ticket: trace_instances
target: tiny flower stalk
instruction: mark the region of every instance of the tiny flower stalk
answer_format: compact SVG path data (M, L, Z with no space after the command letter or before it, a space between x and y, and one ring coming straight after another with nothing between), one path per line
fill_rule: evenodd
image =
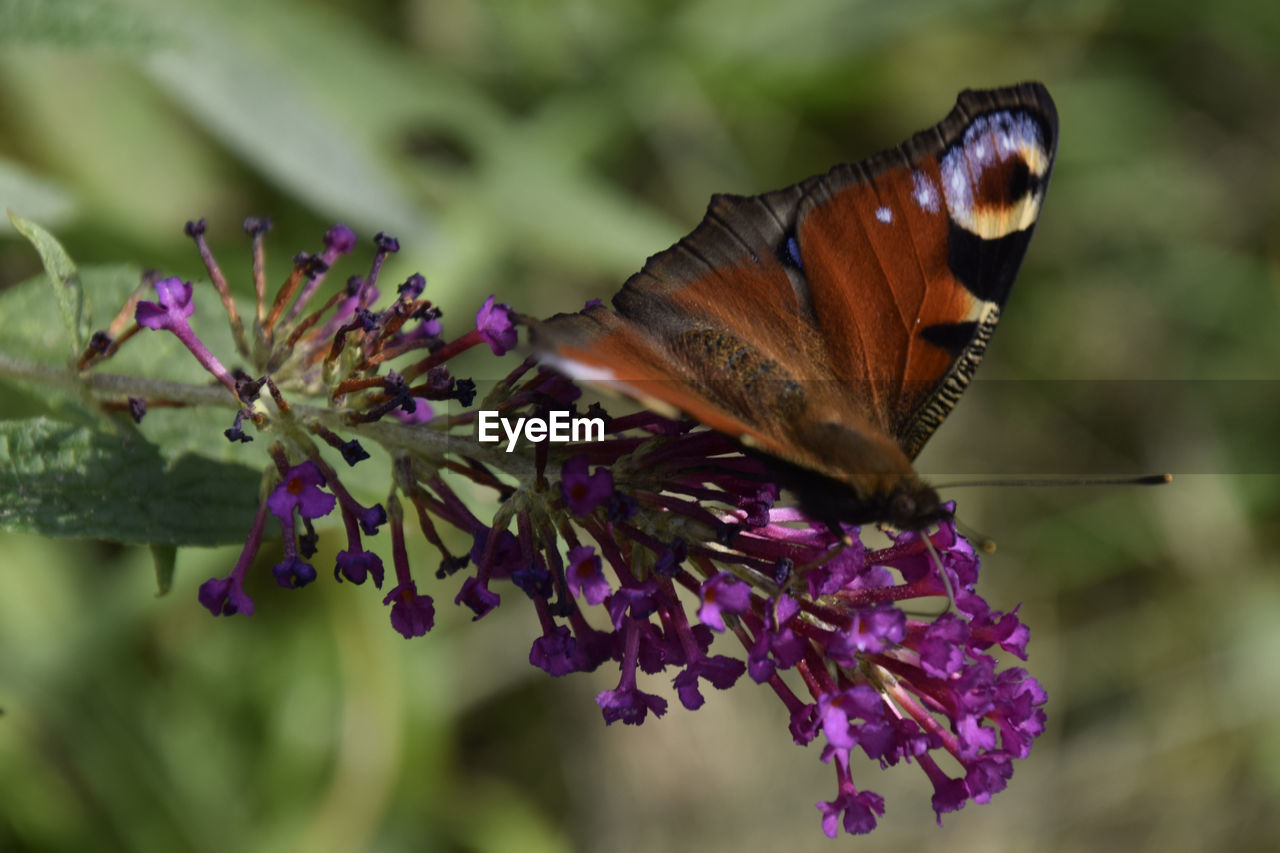
M644 411L612 417L597 404L579 412L580 387L529 358L513 368L476 405L476 384L453 373L455 356L487 344L486 358L503 359L518 343L511 308L489 295L469 328L450 338L441 310L424 297L425 280L415 273L379 310L379 276L399 241L379 233L371 268L324 293L333 269L356 244L351 230L339 225L326 232L320 253L298 255L283 286L271 295L265 279L265 218L244 223L253 243L253 323L245 330L228 283L206 241L203 221L188 227L232 325L242 370L228 371L191 330L193 284L166 277L153 282L156 299L135 302L136 327L170 331L231 394L236 413L225 434L234 442L265 436L270 458L262 498L243 551L228 575L204 582L198 600L215 615L252 614L244 582L273 516L283 538L283 556L271 572L281 587L303 588L331 570L336 583L379 588L393 629L409 640L431 632L439 594L480 620L499 606L532 605L541 629L527 653L531 664L556 677L613 664L617 680L595 698L605 722L637 725L668 711L659 684L691 711L743 679L768 686L785 705L797 744L818 743L821 760L835 767L835 795L817 804L826 834L869 832L888 807L880 796L856 783L855 751L884 767L914 762L934 785L933 807L938 816L1001 791L1044 727L1045 692L1022 667L1004 667L994 652L1025 659L1028 634L1016 611L993 610L977 592L979 557L948 519L925 531L890 532L888 545L874 545L881 532L821 522L786 504L769 467L714 431ZM340 473L371 458L370 446L379 444L391 461L386 502L365 506L352 495ZM314 524L337 511L346 545L321 573L314 565ZM406 544L408 513L440 559L432 566L411 565ZM91 367L108 359L129 334L119 322L81 361ZM134 398L127 405L137 415L171 400ZM455 487L463 481L490 498L468 504ZM557 423L587 422L584 436L556 432ZM919 617L951 599L954 606L933 619ZM496 417L505 433L485 437ZM390 563L370 549L379 542Z
M205 237L206 223L204 219L186 223L185 233L193 239L213 285L217 291L227 316L237 348L242 357L248 355L248 346L242 322L225 276L216 261Z

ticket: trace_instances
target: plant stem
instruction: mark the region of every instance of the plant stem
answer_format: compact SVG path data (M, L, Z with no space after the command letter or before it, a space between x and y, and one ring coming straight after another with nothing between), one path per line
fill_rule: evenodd
M524 452L508 453L498 444L481 444L470 434L449 432L420 425L406 425L390 419L358 424L348 423L341 410L293 403L290 413L299 420L318 422L335 431L353 433L378 443L388 450L408 452L439 461L447 454L476 459L522 482L532 481L534 466L531 455ZM68 368L28 362L0 353L0 377L27 381L46 389L54 387L76 394L89 401L116 400L123 398L162 399L191 406L214 406L232 409L240 408L238 401L221 386L192 384L109 373L79 373Z

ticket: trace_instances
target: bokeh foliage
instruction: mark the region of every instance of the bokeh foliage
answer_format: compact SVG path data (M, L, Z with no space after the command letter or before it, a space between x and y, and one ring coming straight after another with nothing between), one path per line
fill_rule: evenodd
M861 850L944 844L955 850L1269 850L1279 848L1280 562L1266 544L1279 534L1280 309L1280 8L1274 2L885 2L692 0L684 2L163 2L159 0L0 0L0 205L51 228L80 264L151 266L193 279L202 272L180 226L201 215L232 282L248 291L245 215L271 214L274 278L333 221L397 234L405 248L390 275L421 269L447 317L462 323L490 292L532 314L570 309L604 294L695 223L712 191L763 192L887 146L944 115L958 89L1042 79L1061 110L1062 144L1046 211L981 378L1019 381L993 405L965 402L920 459L925 472L1006 449L1053 471L1083 457L1091 470L1175 472L1167 489L994 489L958 491L962 519L1000 542L984 569L989 601L1021 609L1032 630L1031 669L1049 688L1050 729L1000 797L934 825L922 773L866 769L858 781L886 795L890 812ZM254 588L258 615L215 622L195 603L195 586L234 561L234 549L181 550L172 596L155 599L150 555L141 548L9 534L0 539L0 849L66 850L807 849L825 845L812 802L831 796L832 780L815 753L791 745L780 704L749 683L636 730L603 729L591 695L613 685L611 673L553 681L526 664L533 616L508 606L472 626L435 587L443 620L427 639L403 642L370 590L319 584L303 593ZM29 243L0 233L0 287L26 280L41 269ZM28 416L40 395L0 386L0 417ZM325 539L317 565L341 545Z

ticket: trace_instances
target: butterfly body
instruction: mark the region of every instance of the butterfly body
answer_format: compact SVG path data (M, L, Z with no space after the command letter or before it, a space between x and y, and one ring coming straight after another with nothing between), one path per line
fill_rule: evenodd
M941 123L889 151L762 196L713 196L701 225L669 249L650 258L613 299L613 309L600 305L530 323L535 347L571 377L608 384L661 410L687 415L736 439L744 449L762 457L816 518L853 523L884 521L902 528L920 528L947 516L935 491L916 476L911 461L956 402L985 351L1039 215L1056 148L1057 120L1052 101L1039 83L960 95L956 107Z

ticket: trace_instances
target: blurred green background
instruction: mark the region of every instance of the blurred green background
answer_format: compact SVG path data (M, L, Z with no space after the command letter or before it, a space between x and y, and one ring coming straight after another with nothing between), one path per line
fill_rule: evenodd
M530 608L505 606L476 625L451 605L453 585L431 582L440 620L429 637L408 642L392 631L374 590L322 583L294 595L255 585L256 616L213 621L194 598L197 584L232 565L235 548L180 551L174 594L158 599L145 549L0 533L0 849L163 851L889 849L895 850L1280 850L1280 580L1276 550L1280 466L1273 442L1280 402L1280 5L1273 2L730 2L163 2L159 0L0 0L0 204L50 228L81 264L124 263L201 276L181 224L200 215L237 287L248 285L244 216L272 215L273 280L335 220L402 238L392 276L418 269L456 324L492 292L530 314L566 310L603 295L696 223L711 192L763 192L891 145L944 116L959 89L1041 79L1057 99L1063 129L1056 172L1041 224L981 378L1026 381L992 407L967 399L921 457L921 470L946 472L975 453L1040 453L1043 466L1179 474L1161 489L972 489L959 494L961 519L1000 543L984 567L983 593L998 608L1019 603L1032 632L1030 669L1049 689L1049 728L1003 794L934 825L926 779L916 768L862 765L856 781L885 795L889 811L871 837L826 841L813 802L833 796L833 773L789 738L782 704L749 682L638 728L604 727L591 696L616 684L615 671L552 680L526 663L536 624ZM8 230L0 234L0 287L39 273L38 257ZM326 536L318 565L343 544Z

